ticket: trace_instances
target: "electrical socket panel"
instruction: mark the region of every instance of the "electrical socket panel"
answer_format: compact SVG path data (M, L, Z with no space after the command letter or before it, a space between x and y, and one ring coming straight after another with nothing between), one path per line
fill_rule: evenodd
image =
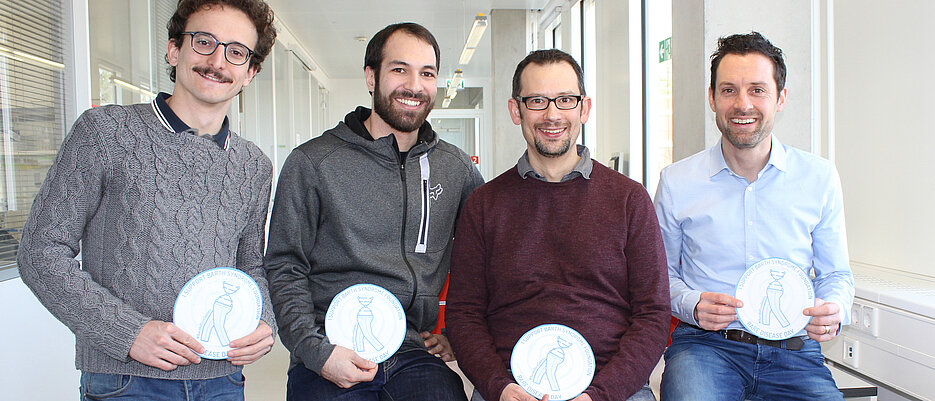
M861 324L862 304L855 301L852 305L851 309L850 318L851 316L850 326L854 328L860 328Z
M843 339L843 349L842 362L850 366L855 369L859 368L859 341L845 337Z
M861 314L860 323L861 330L876 337L879 335L879 309L869 305L863 305Z
M851 321L849 327L851 329L877 337L879 336L879 308L875 306L860 302L855 301L852 305L851 310Z

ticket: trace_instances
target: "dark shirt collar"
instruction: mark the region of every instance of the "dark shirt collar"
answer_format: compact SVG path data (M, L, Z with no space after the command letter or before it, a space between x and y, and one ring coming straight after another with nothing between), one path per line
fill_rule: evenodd
M590 179L590 174L593 168L593 162L589 154L589 150L584 146L580 145L576 145L576 151L580 159L569 173L562 178L561 182L568 181L580 176L586 179ZM527 150L519 159L517 165L517 170L520 176L525 180L529 175L543 181L547 181L546 178L534 170L530 163Z
M153 110L162 124L166 129L176 133L182 133L191 130L194 135L198 133L190 127L178 117L170 107L166 101L171 95L161 91L152 102ZM227 149L229 134L229 119L225 116L219 132L210 136L222 149Z

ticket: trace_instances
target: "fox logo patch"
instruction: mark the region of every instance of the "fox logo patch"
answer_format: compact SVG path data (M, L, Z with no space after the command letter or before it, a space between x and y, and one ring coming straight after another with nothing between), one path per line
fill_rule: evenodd
M442 194L443 190L441 184L437 184L437 185L429 189L429 194L432 200L436 200L437 201L439 196Z

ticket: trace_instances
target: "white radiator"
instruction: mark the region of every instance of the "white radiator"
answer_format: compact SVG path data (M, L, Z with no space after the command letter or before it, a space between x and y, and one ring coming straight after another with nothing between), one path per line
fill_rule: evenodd
M823 344L823 352L828 359L851 368L882 385L921 399L935 400L935 279L888 269L854 263L852 267L855 279L856 295L852 311L852 321L835 340Z

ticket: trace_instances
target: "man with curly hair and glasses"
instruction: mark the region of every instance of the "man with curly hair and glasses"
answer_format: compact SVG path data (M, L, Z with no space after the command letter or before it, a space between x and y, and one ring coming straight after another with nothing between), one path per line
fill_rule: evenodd
M83 112L66 138L34 202L24 229L18 261L22 278L42 303L76 335L76 366L81 372L81 400L105 396L123 400L244 400L242 366L256 361L272 348L276 328L262 263L264 230L271 184L272 164L259 148L231 131L226 114L232 100L254 77L276 38L271 9L260 0L181 0L168 25L169 37L166 58L175 87L172 94L161 93L149 104L99 107ZM253 333L232 340L226 360L201 359L205 346L173 323L173 304L187 280L214 267L234 267L254 278L264 297L260 323Z

